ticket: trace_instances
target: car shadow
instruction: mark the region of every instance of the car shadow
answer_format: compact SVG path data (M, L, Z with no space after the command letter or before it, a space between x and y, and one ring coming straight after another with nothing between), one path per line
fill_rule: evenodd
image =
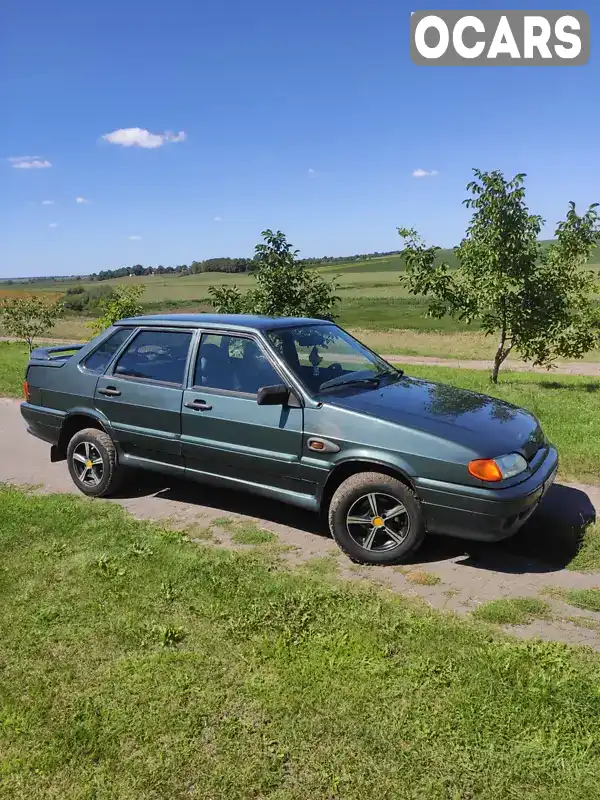
M408 563L412 565L423 565L451 559L462 566L513 574L554 572L565 568L577 553L588 525L596 520L595 509L586 492L564 485L554 483L535 513L515 536L502 542L492 544L435 535L429 535L420 549ZM144 471L133 473L119 494L121 498L135 498L152 495L159 498L210 508L226 514L240 514L291 527L310 534L331 538L325 522L320 515L286 504L244 492L218 488L187 480Z
M566 383L557 381L545 382L536 383L536 388L538 387L544 390L555 390L577 391L579 392L583 390L589 393L600 391L600 381L589 382L584 384L580 383Z
M423 546L415 555L414 564L421 564L453 559L459 565L511 574L542 573L554 572L565 568L577 553L581 545L586 529L596 518L595 509L586 492L561 484L553 484L538 509L516 535L499 543L485 543L439 536L428 537Z
M208 508L220 511L224 516L228 514L237 514L253 517L291 527L307 533L321 535L328 538L329 534L319 515L290 505L245 492L211 486L182 478L172 477L146 471L132 471L130 478L126 481L116 497L123 499L133 499L151 495L159 498Z

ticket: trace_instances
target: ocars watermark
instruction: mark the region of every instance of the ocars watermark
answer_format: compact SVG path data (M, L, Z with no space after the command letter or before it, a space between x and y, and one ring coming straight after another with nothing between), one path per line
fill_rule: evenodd
M413 63L420 65L459 66L469 65L570 66L583 65L589 60L591 46L590 23L587 13L580 10L425 10L412 13L410 25L410 50Z

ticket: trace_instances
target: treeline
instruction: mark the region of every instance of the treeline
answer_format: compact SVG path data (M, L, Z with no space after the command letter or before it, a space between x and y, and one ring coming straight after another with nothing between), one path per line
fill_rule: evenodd
M252 259L244 258L228 258L215 258L202 261L194 261L189 265L166 266L160 265L155 267L138 264L113 270L105 270L90 275L88 280L101 281L118 278L133 276L163 275L168 274L186 275L210 272L242 273L252 271L254 263Z

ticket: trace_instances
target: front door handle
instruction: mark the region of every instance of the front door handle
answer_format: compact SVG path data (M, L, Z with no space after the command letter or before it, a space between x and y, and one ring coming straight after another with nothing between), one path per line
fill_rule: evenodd
M121 395L121 391L112 386L107 386L106 388L97 390L99 393L108 396L117 396Z
M206 401L199 399L192 400L194 401L184 403L185 407L189 408L196 411L205 411L212 410L212 405L206 403Z

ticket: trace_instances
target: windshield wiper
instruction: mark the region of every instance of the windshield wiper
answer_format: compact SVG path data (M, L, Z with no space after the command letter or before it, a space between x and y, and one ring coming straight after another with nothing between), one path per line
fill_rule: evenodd
M383 378L400 378L403 374L402 370L391 369L380 372L364 375L359 374L351 375L343 375L329 380L320 385L319 392L334 387L367 383L379 386Z
M380 380L379 376L356 378L347 378L344 376L329 380L320 385L319 390L320 391L327 389L336 387L367 383L371 383L378 386Z
M390 370L386 370L378 374L380 378L386 377L395 378L401 378L404 374L404 370L394 368Z

